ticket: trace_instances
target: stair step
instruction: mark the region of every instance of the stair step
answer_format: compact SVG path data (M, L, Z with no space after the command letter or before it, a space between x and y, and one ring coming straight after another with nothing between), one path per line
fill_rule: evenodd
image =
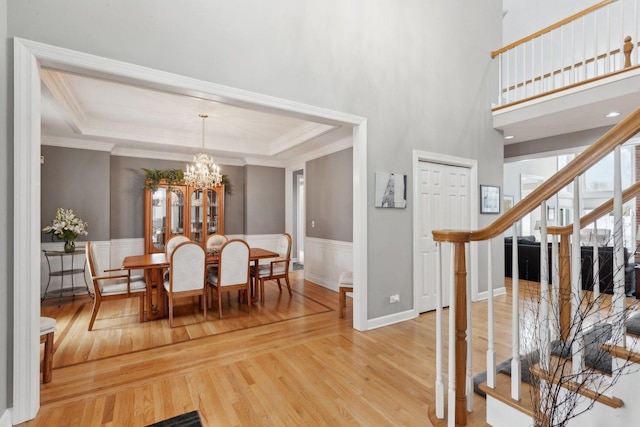
M572 373L572 361L554 356L550 359L550 373L540 368L540 364L536 364L532 369L532 374L537 376L542 379L551 382L556 385L560 383L560 377L571 377ZM565 379L562 383L563 387L569 390L613 408L620 408L625 404L622 400L616 397L603 395L593 390L588 388L583 384ZM604 373L595 369L585 368L585 370L598 375L609 376L611 374Z
M520 411L533 418L534 414L534 408L531 396L530 385L523 382L521 384L521 396L520 400L515 400L511 398L511 377L502 373L496 374L496 381L495 388L489 387L486 382L479 385L480 389L490 396Z

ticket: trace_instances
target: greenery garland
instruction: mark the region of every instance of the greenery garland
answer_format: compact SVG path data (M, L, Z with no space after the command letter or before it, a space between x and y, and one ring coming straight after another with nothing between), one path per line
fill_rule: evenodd
M165 179L170 189L172 185L179 185L183 184L184 174L181 169L171 169L163 170L157 169L151 170L146 168L142 168L146 175L145 186L147 188L151 191L156 191L161 180ZM232 193L232 186L227 175L222 175L222 183L225 187L225 193L231 195Z

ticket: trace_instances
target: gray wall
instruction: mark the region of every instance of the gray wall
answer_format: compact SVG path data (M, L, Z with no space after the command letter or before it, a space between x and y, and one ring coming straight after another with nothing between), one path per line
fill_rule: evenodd
M544 157L565 153L574 153L579 151L595 142L607 132L612 127L602 127L598 128L550 137L516 144L505 145L504 150L504 160L521 157L525 158Z
M42 146L41 153L44 157L45 161L41 168L41 227L51 224L58 208L72 209L76 215L88 223L88 236L78 236L79 241L93 240L102 241L109 240L110 233L109 226L110 222L109 197L110 192L109 171L110 155L106 152L56 147ZM52 242L52 235L42 232L42 242Z
M353 150L350 148L327 156L307 162L305 169L306 211L306 235L310 237L349 242L353 242L353 188L352 184L353 170Z
M280 168L247 165L245 169L245 229L247 234L251 235L284 233L285 227L285 170Z
M12 77L9 66L13 62L8 59L12 49L9 48L11 40L7 38L7 28L8 20L6 0L0 0L0 39L4 41L0 45L0 168L3 172L0 187L0 226L3 230L7 230L5 239L0 239L0 271L3 272L0 281L0 366L0 417L11 405L12 399L11 394L12 370L11 366L13 362L11 341L13 320L13 294L12 290L13 276L10 266L14 261L9 249L13 244L13 234L11 225L13 221L13 212L8 208L14 205L11 189L13 185L13 167L10 158L10 148L13 135L13 117L12 98L9 94L8 87L12 87L8 80Z
M503 139L492 127L490 106L497 92L497 67L489 53L501 46L502 0L467 2L443 0L372 1L366 0L269 0L186 2L177 3L166 0L110 0L53 2L45 0L11 0L8 13L9 37L16 36L251 91L361 116L367 118L367 166L369 179L376 170L400 172L412 176L412 151L416 149L478 160L478 183L500 185L502 181ZM412 224L413 183L408 180L408 208L399 211L391 224L383 212L373 207L373 185L367 185L368 318L374 318L411 309L410 297L390 306L388 294L411 294L413 233ZM487 226L496 216L479 215L479 227ZM484 274L480 273L480 291L486 289ZM248 228L247 233L259 232Z

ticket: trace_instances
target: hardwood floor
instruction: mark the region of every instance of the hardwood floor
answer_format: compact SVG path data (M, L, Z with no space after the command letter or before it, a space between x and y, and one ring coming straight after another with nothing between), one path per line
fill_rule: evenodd
M292 273L293 299L285 292L280 296L275 285L267 282L266 305L255 305L251 315L238 309L234 298L225 302L222 321L213 314L205 324L195 302L188 301L175 320L180 326L170 330L167 320L137 323L136 301L116 301L102 306L93 332L86 331L91 309L90 300L79 298L58 308L56 301L43 303L43 315L57 317L53 380L41 387L41 408L36 418L23 426L143 426L193 410L198 410L205 426L248 425L326 425L407 426L430 425L427 414L434 401L435 361L435 313L426 313L413 320L365 332L358 332L351 327L352 315L351 299L344 319L338 319L338 293L302 280L302 271ZM472 305L474 328L473 372L485 371L486 333L486 300ZM498 360L509 357L510 348L509 295L496 296L496 333ZM468 425L484 427L484 399L474 396L475 408Z

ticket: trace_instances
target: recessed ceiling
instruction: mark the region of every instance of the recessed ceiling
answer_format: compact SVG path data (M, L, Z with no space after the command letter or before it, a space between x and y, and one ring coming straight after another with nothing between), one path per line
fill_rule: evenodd
M350 134L350 130L298 118L234 106L220 102L149 89L121 83L47 69L41 71L42 83L42 144L105 150L115 155L131 155L156 153L161 158L188 159L203 148L203 122L199 114L207 114L204 124L204 150L223 164L257 164L282 165L332 144Z

